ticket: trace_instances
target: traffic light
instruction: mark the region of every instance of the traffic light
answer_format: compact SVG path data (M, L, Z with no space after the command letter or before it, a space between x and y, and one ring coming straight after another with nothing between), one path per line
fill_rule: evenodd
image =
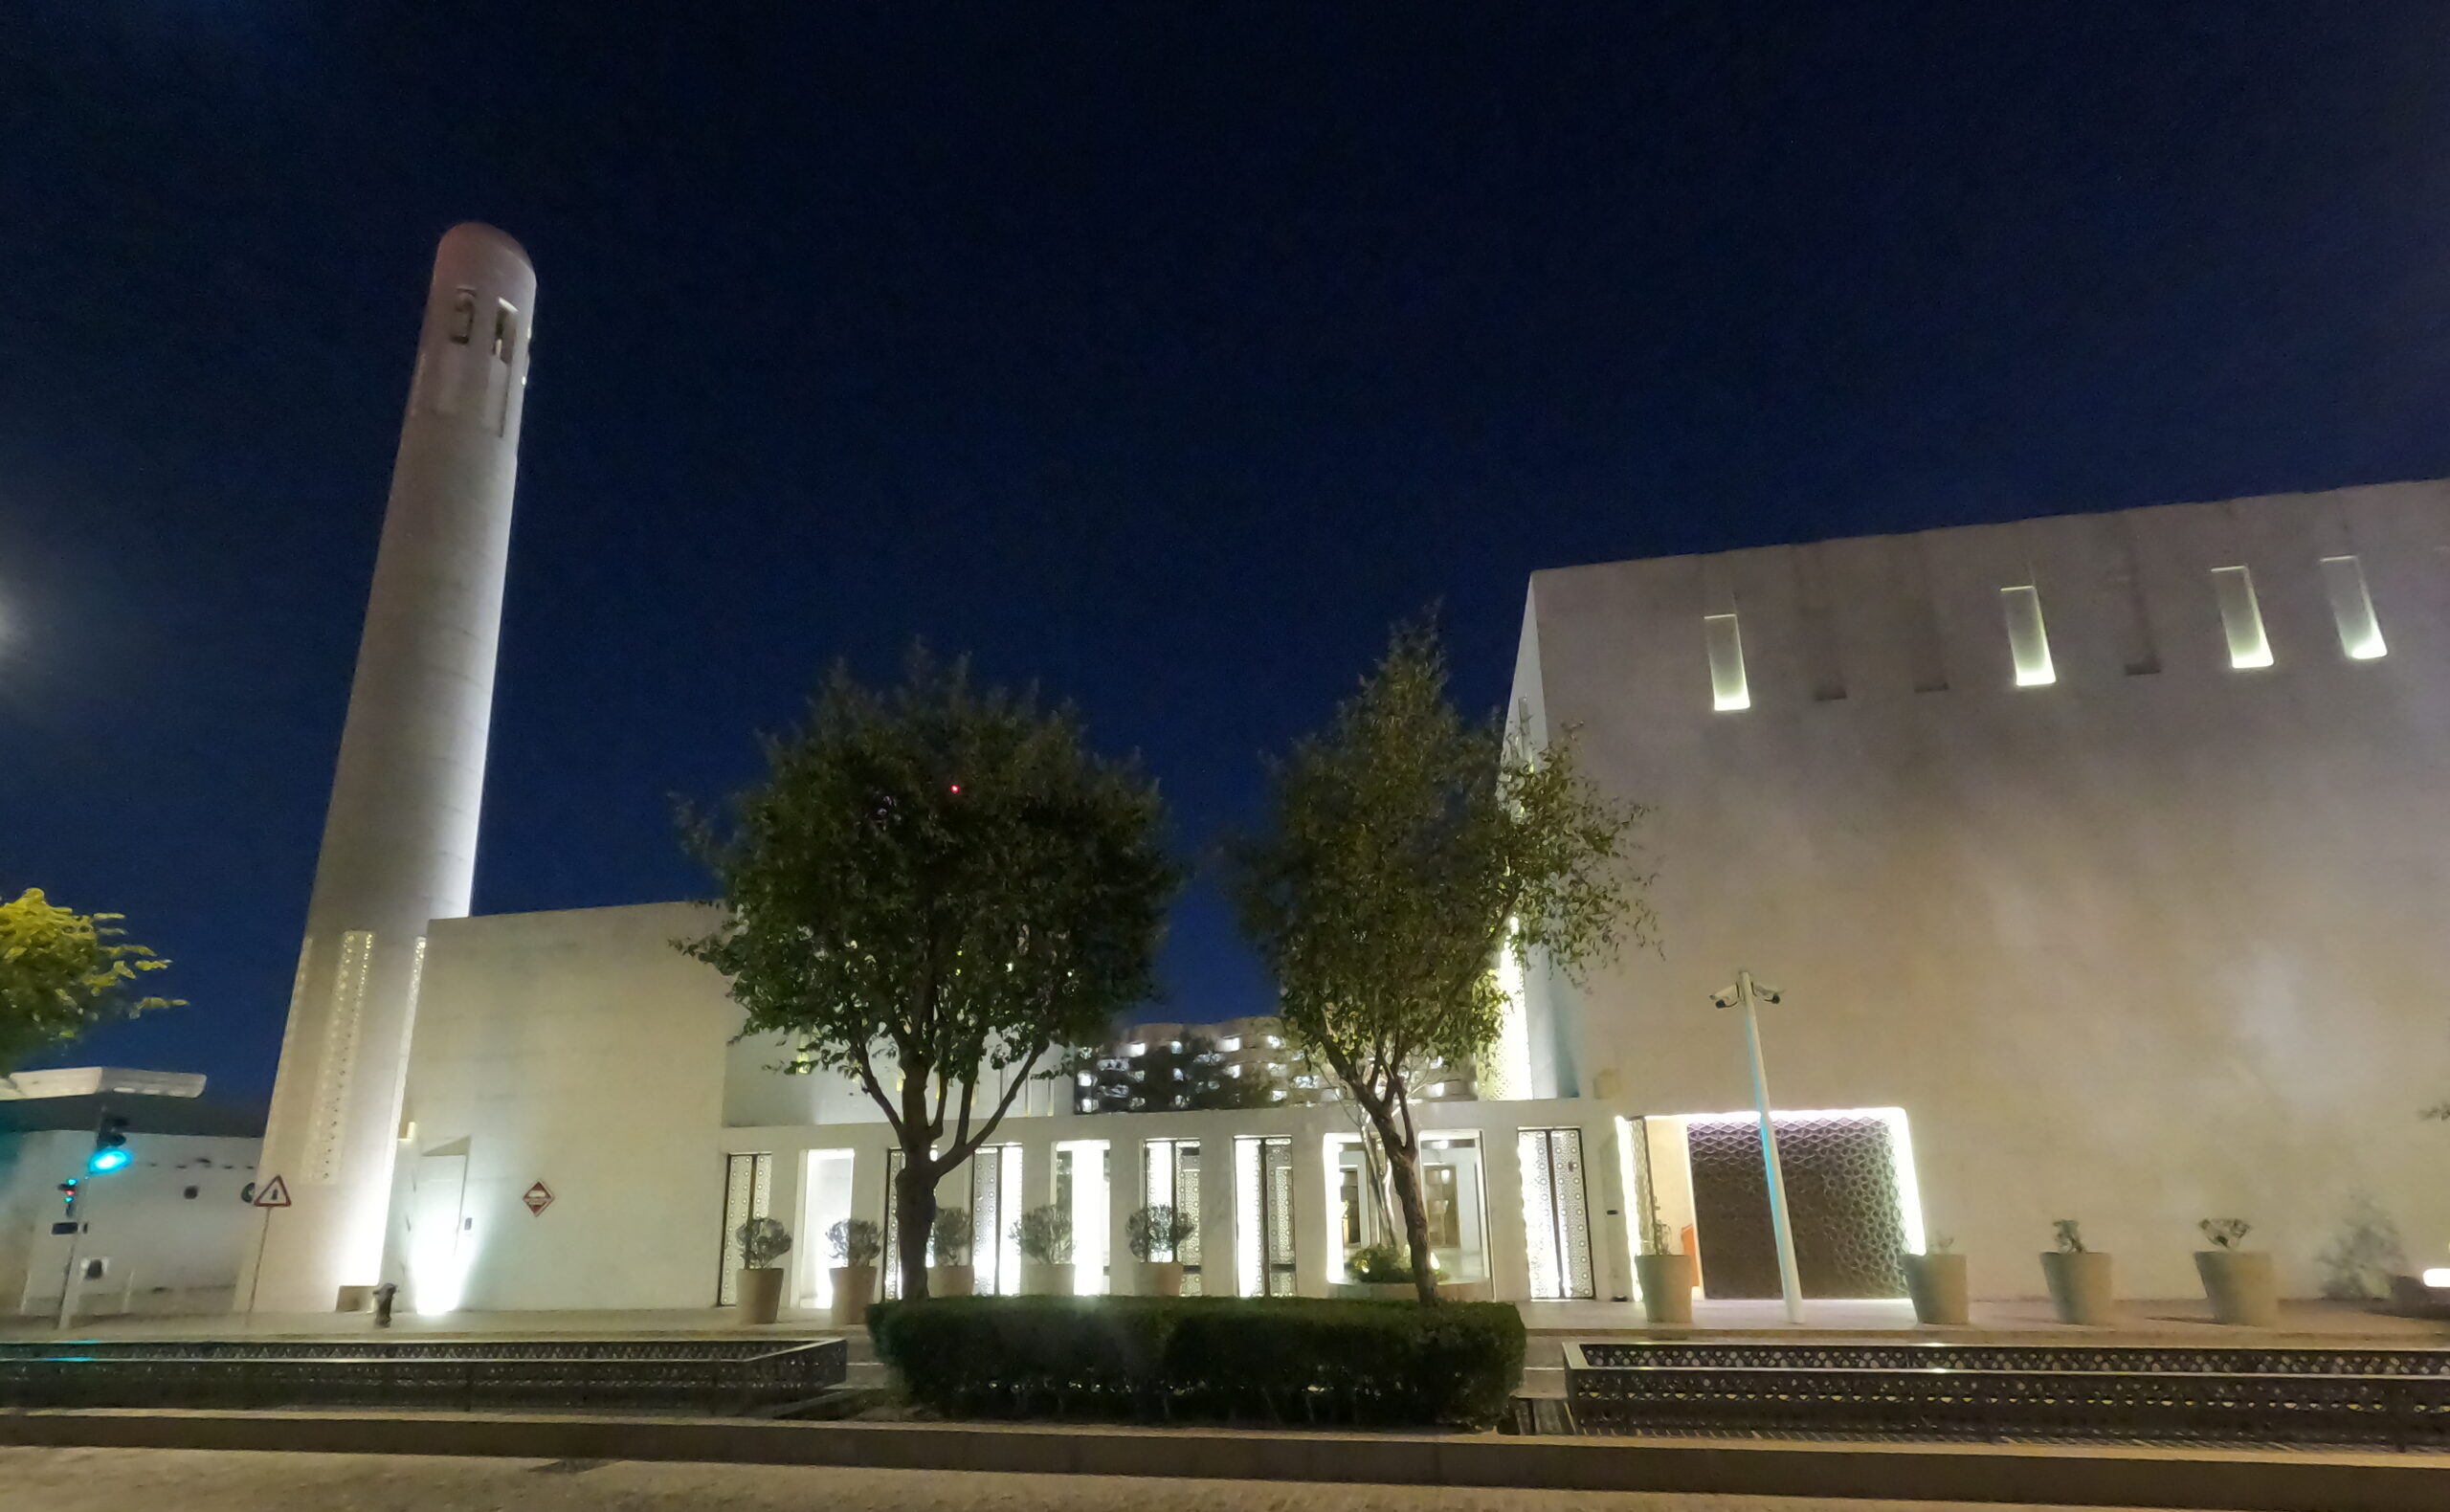
M71 1178L58 1184L58 1190L62 1196L64 1210L67 1216L74 1216L78 1190L79 1183L78 1178Z
M126 1146L128 1119L122 1116L104 1114L98 1124L94 1147L88 1163L88 1172L100 1174L114 1171L128 1165L133 1156Z

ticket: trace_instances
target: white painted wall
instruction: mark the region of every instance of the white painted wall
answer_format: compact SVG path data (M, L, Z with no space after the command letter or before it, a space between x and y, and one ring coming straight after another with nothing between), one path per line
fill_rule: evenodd
M2036 1296L2052 1218L2077 1217L2132 1296L2192 1296L2197 1218L2242 1215L2280 1258L2286 1290L2305 1294L2353 1192L2371 1191L2405 1229L2417 1264L2439 1259L2450 1234L2450 1128L2417 1122L2417 1109L2449 1097L2450 865L2450 483L2429 482L2141 511L1540 572L1533 578L1517 700L1578 738L1587 766L1615 793L1658 807L1651 832L1663 945L1598 973L1544 1063L1613 1073L1631 1112L1713 1112L1750 1105L1740 1031L1706 996L1745 966L1787 991L1763 1016L1772 1089L1779 1107L1902 1106L1909 1114L1929 1228L1956 1235L1980 1296ZM2390 650L2377 661L2344 656L2316 563L2349 552L2361 557ZM2231 669L2208 574L2233 563L2251 567L2277 665ZM2015 687L1999 589L2038 587L2058 681ZM1739 613L1752 706L1714 713L1702 616ZM2115 577L2120 530L2130 531L2143 619ZM1927 563L1935 636L1916 629L1916 564ZM2129 675L2142 629L2161 670Z
M739 1019L717 974L671 948L670 940L703 931L712 917L701 904L672 903L435 922L404 1103L412 1137L403 1144L391 1212L385 1275L433 1298L437 1279L416 1277L410 1257L434 1247L408 1224L418 1205L410 1185L422 1161L465 1155L461 1304L473 1308L634 1308L711 1306L717 1279L723 1180L725 1041ZM529 1213L521 1196L541 1180L555 1199L540 1216Z
M215 1310L231 1306L242 1252L259 1231L258 1214L242 1202L242 1189L256 1178L258 1139L137 1132L131 1138L132 1163L100 1177L84 1173L94 1144L93 1130L81 1128L0 1135L0 1301L19 1314L55 1315L72 1240L50 1232L64 1211L56 1185L73 1176L83 1178L77 1217L89 1228L76 1242L79 1257L107 1257L111 1274L79 1289L79 1316Z

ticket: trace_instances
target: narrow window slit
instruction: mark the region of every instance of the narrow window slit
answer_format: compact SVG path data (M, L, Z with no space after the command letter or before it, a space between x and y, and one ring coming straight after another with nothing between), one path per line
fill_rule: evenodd
M1715 711L1742 710L1750 706L1737 614L1731 613L1704 615L1705 631Z
M2269 668L2275 663L2249 570L2244 565L2213 568L2212 575L2233 669Z
M2000 589L2003 613L2014 665L2016 686L2019 687L2048 685L2056 679L2037 588L2028 584Z
M2387 650L2358 557L2351 555L2322 558L2321 569L2344 654L2351 659L2378 659Z

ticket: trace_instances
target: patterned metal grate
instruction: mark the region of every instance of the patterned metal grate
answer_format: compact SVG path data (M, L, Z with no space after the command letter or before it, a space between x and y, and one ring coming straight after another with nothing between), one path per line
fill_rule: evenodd
M2126 1440L2450 1449L2450 1351L2404 1349L2293 1349L1922 1345L1745 1345L1596 1343L1566 1346L1569 1401L1579 1432L1596 1434L1723 1433L1924 1438Z
M848 1356L843 1340L757 1340L291 1342L246 1341L100 1342L0 1345L0 1407L165 1407L405 1406L478 1408L503 1406L667 1408L730 1411L814 1396L844 1379Z

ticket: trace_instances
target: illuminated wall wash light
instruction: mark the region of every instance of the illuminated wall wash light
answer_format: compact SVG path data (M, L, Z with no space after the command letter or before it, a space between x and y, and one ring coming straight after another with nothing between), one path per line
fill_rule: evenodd
M2423 1272L2420 1279L2423 1284L2430 1288L2450 1289L2450 1268L2433 1268Z
M1731 613L1704 615L1705 634L1713 693L1713 706L1716 711L1742 710L1750 704L1737 615Z

